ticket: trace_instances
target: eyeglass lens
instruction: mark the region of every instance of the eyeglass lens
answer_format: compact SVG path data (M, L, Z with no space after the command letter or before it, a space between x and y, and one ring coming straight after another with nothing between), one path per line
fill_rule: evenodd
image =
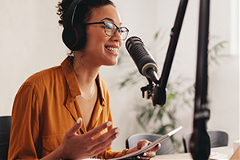
M117 26L110 22L105 22L105 31L107 35L112 37L113 36L115 35L118 30L121 36L121 39L124 40L127 38L128 32L127 28L123 27L118 28Z

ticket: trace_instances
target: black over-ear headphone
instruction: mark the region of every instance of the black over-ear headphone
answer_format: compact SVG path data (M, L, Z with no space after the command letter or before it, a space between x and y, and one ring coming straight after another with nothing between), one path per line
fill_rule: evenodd
M75 17L75 15L76 9L81 0L74 0L71 4L67 12L64 24L63 23L64 28L62 34L62 38L64 43L70 50L75 51L80 50L84 46L86 39L86 35L84 27L80 24L74 23Z

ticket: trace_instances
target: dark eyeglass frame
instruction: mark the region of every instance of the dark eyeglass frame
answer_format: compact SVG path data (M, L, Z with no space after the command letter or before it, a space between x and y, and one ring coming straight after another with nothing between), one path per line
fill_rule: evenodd
M113 22L109 22L103 21L102 22L98 22L88 23L84 23L84 25L100 24L104 24L104 26L105 34L110 37L112 37L116 35L116 34L118 30L121 34L121 30L122 28L126 29L127 33L126 32L126 37L123 39L121 40L125 40L127 38L129 31L129 29L125 27L119 27L115 24ZM111 23L112 24L117 28L115 32L114 31L113 35L108 35L106 32L106 27L107 23Z

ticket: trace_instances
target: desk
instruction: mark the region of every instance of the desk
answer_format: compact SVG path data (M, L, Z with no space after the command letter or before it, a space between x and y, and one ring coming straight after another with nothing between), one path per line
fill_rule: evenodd
M162 155L158 155L155 157L150 160L174 160L178 159L187 160L192 160L191 154L189 153L183 153L181 154L176 154ZM230 156L227 157L230 158L232 156L233 152L233 148L227 147L216 147L218 148L213 148L211 149L211 153L215 153L217 152L222 154L226 154Z

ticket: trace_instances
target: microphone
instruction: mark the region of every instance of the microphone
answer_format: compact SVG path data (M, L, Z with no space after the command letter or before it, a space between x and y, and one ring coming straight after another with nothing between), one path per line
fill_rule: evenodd
M140 73L147 78L151 79L153 82L158 83L157 72L157 65L154 59L140 38L136 36L132 36L127 40L125 45L130 55L137 67Z
M154 59L140 38L135 36L131 36L126 42L126 48L137 67L140 73L148 79L149 83L146 87L142 87L141 90L143 94L143 99L144 97L144 92L147 91L148 95L147 99L148 98L152 97L152 102L154 106L158 103L161 107L165 104L166 100L166 88L159 85L159 81L157 77L157 65ZM152 85L152 81L156 84L157 85Z

